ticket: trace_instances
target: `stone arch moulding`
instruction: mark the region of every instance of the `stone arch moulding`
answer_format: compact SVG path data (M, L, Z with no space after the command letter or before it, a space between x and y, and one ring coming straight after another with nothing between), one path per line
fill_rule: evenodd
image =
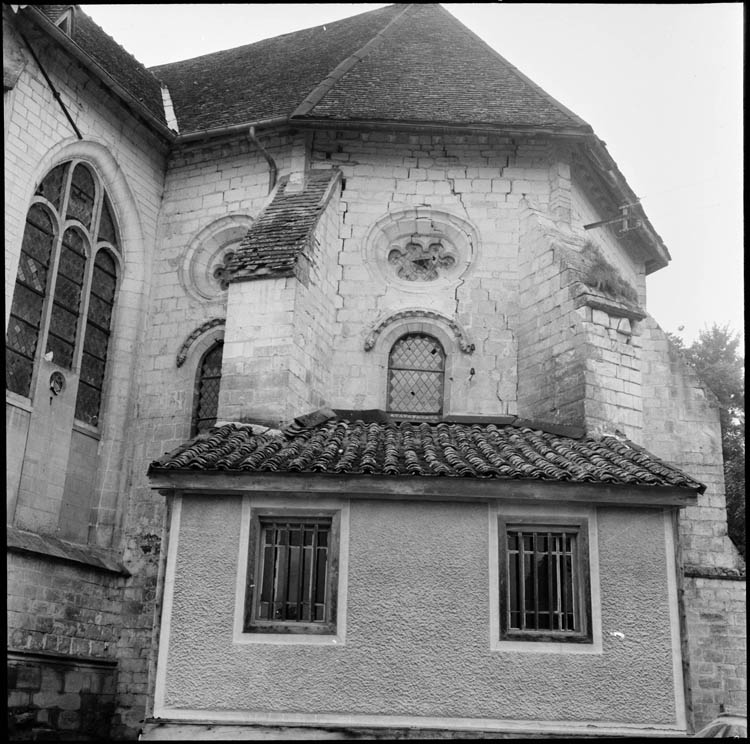
M17 245L21 243L25 222L26 211L41 180L55 167L64 162L75 159L83 160L93 169L110 196L111 207L119 230L123 262L120 288L139 302L144 292L146 256L141 217L133 191L115 158L105 145L95 140L70 138L56 144L42 157L23 188L23 202L25 206L17 228ZM11 276L14 283L18 267L16 259L13 266L6 265L6 277ZM10 311L10 302L6 307L6 329ZM11 238L6 231L6 240ZM125 329L119 331L121 336ZM128 329L135 329L129 325Z
M368 233L364 244L365 260L374 277L402 290L419 293L430 292L443 287L450 287L463 278L466 273L476 262L479 250L479 235L477 229L467 220L444 210L427 207L413 207L384 215L373 224Z
M194 345L197 347L196 342L203 337L200 346L204 346L203 341L207 339L212 343L223 336L223 328L225 325L225 319L221 318L213 318L199 326L185 339L176 356L176 366L179 368L184 364ZM218 332L207 335L212 330L220 327L222 332Z
M396 313L392 314L374 326L365 339L364 346L365 351L370 351L386 338L390 341L396 341L395 336L401 333L420 332L434 334L441 341L449 340L463 352L471 355L475 349L475 345L471 340L468 334L458 322L434 311L415 309L407 309Z
M217 273L221 271L226 254L244 238L253 222L253 217L242 213L233 213L215 220L197 232L189 242L179 261L178 272L179 281L188 294L199 301L216 300L226 296Z

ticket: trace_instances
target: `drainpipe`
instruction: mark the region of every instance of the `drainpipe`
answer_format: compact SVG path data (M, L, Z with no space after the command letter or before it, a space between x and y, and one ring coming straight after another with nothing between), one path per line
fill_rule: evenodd
M266 149L261 144L255 136L255 126L250 126L247 133L249 139L257 148L269 164L269 186L268 193L270 194L276 184L278 170L275 162Z

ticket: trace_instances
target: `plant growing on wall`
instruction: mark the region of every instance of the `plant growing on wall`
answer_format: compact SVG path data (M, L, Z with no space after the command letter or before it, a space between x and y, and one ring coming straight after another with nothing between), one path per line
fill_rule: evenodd
M605 259L600 249L588 239L584 244L581 253L584 260L583 279L584 283L591 288L606 295L615 300L638 305L638 296L636 290L623 278L618 269Z

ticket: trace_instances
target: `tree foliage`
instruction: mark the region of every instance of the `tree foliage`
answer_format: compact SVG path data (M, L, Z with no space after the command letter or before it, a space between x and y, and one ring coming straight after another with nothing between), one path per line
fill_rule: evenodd
M673 343L678 347L719 401L729 534L741 554L745 557L745 414L744 359L738 355L739 335L733 332L728 325L722 326L713 323L711 328L702 330L697 340L687 347L679 336L668 334Z

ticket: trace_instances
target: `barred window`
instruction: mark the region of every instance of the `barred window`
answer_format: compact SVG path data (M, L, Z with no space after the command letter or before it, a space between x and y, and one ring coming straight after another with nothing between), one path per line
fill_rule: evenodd
M314 515L296 514L285 516L277 514L255 514L251 525L249 582L246 599L245 632L336 633L336 596L338 553L338 512Z
M7 335L6 352L6 390L31 398L34 374L42 354L55 365L80 375L76 396L75 418L93 426L98 426L108 345L117 284L117 264L115 257L119 252L118 234L111 204L100 181L90 167L79 161L70 161L57 166L46 175L37 188L27 215Z
M439 341L430 335L417 333L403 336L393 346L389 355L388 372L388 412L396 418L414 418L422 420L435 420L442 414L445 362L445 353Z
M585 519L568 524L533 524L522 522L504 522L501 518L500 533L500 558L501 638L508 640L545 640L591 642L587 531Z
M196 380L193 417L191 435L194 436L211 428L216 423L221 376L223 352L223 341L217 341L203 356L199 365Z

